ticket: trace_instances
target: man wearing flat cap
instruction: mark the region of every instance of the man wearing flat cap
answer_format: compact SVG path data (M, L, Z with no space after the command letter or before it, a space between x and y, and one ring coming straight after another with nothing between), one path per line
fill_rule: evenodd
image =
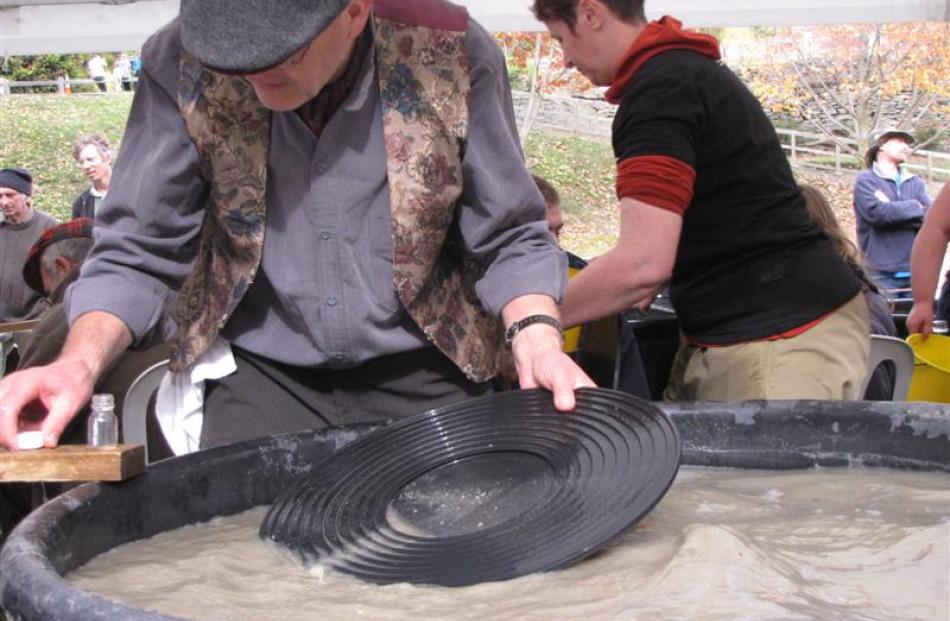
M198 364L232 356L236 372L204 383L201 448L266 434L404 416L486 392L507 346L512 350L522 387L548 387L561 411L573 409L575 388L591 382L562 352L557 306L566 282L566 260L544 224L544 202L524 166L515 126L504 60L492 38L459 7L440 0L298 0L292 1L182 0L180 17L154 35L144 47L140 82L109 192L97 219L96 244L80 278L66 294L72 330L61 357L49 367L8 377L0 384L6 409L0 410L0 444L13 444L21 408L38 398L50 410L42 426L49 446L88 395L102 367L152 326L169 292L179 290L174 315L178 328L170 366L179 380Z
M27 170L20 168L7 168L0 170L0 208L2 215L0 222L0 322L22 321L34 318L44 309L41 303L44 296L30 287L22 278L22 269L29 250L46 229L58 223L53 217L32 207L32 176Z
M925 182L904 167L910 156L915 137L909 132L899 129L888 129L877 132L872 136L866 158L867 169L858 175L855 184L853 201L859 246L876 282L890 291L890 297L911 298L911 252L916 235L931 204Z

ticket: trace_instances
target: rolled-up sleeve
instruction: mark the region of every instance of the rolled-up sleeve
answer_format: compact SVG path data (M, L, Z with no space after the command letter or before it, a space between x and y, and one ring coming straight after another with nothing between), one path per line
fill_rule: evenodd
M467 36L472 86L469 105L470 123L463 159L464 187L459 213L459 225L468 256L486 268L475 289L480 300L489 313L499 314L504 306L517 297L528 294L546 294L560 303L567 281L567 259L546 226L544 201L525 166L516 126L504 59L496 43L480 26L472 22Z
M143 67L108 193L97 215L93 250L83 266L80 279L71 286L65 299L70 324L83 313L104 311L119 317L128 327L137 343L158 323L171 293L177 289L189 271L196 255L208 189L200 174L197 152L186 131L176 103L175 94L180 46L176 29L171 25L154 36L143 51Z

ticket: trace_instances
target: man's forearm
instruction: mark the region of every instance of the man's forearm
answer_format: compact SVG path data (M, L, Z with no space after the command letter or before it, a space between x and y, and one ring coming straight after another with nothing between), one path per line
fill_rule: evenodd
M596 259L570 280L561 310L565 328L582 324L629 309L646 298L652 296L668 277L661 266L653 266L649 264L633 265L615 249Z
M916 239L913 247L911 261L912 289L915 302L933 302L936 291L946 241L939 231L931 229L922 229Z
M618 313L636 305L648 304L671 275L679 242L683 219L681 214L626 197L620 200L621 225L617 244L610 251L594 260L570 280L561 310L563 323L566 328L586 323L592 320Z
M57 361L80 363L85 366L94 382L98 380L104 369L132 344L132 334L124 322L113 314L100 311L94 311L82 315L76 319L70 329L67 340Z

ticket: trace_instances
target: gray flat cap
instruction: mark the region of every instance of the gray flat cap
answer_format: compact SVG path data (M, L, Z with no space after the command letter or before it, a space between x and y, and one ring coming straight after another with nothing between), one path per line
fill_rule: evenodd
M284 61L322 32L349 4L351 0L181 0L180 15L182 43L186 50L204 64L213 68L236 73L250 73L267 69Z

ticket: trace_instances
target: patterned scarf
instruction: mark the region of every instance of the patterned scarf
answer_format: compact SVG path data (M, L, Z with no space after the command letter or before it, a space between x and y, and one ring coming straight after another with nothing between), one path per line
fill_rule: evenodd
M327 85L312 99L301 106L296 111L301 118L314 133L319 138L330 119L351 93L357 81L363 62L370 47L371 39L370 27L369 23L358 38L355 44L353 53L342 75L335 81Z

